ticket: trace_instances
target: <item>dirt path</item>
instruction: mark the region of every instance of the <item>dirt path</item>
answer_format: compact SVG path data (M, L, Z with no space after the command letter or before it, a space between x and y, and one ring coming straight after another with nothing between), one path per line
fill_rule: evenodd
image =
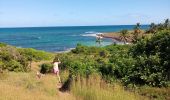
M58 97L58 99L56 100L76 100L74 96L67 92L61 92L59 89L61 88L62 84L58 84L57 87L57 92L56 90ZM32 62L32 71L36 73L38 70L39 72L39 65L43 64L44 63L49 63L52 61L42 61L40 62ZM44 76L47 77L48 77L48 75Z

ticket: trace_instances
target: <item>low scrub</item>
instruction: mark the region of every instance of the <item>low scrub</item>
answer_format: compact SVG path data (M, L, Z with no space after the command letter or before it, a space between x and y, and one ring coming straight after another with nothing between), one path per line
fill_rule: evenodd
M4 44L1 43L0 46L0 71L6 70L10 71L21 72L27 72L31 70L31 62L33 61L50 60L54 58L54 54L46 52L33 49L30 49L18 48Z
M49 73L53 71L53 65L50 63L45 63L41 65L40 66L40 73L44 74Z

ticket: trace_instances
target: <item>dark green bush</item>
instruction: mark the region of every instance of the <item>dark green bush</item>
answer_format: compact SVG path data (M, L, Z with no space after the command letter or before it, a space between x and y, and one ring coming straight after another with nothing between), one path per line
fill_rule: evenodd
M72 50L72 53L79 54L86 54L87 55L94 54L92 55L99 54L99 52L104 52L104 53L108 51L106 51L100 47L95 47L91 46L93 47L86 46L79 44L77 44L76 48Z
M88 49L87 46L84 46L80 44L77 44L76 48L72 50L72 52L77 54L82 53L87 53L88 50L86 49Z
M128 79L130 82L141 83L150 85L155 86L166 86L169 78L170 72L170 67L169 69L170 63L170 32L168 31L161 31L157 33L151 38L149 39L142 39L136 44L131 48L130 52L136 62L134 67L130 67L130 68L132 71L132 72L127 74Z
M17 62L16 60L12 60L8 62L7 61L5 65L9 71L20 72L22 71L23 73L24 71L23 67L25 67L19 63L21 62Z
M44 74L49 73L53 71L53 65L49 63L45 63L41 65L40 66L40 73Z

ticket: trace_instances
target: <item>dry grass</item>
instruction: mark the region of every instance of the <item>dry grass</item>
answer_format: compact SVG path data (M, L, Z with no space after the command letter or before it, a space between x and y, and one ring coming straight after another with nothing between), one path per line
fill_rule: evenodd
M33 71L28 73L20 73L10 72L2 74L0 74L0 100L68 100L69 97L69 100L74 100L74 97L68 93L63 93L58 90L58 81L56 77L54 75L50 74L46 75L40 79L39 80L36 76L36 72L38 68L38 66L37 65L41 63L32 63L35 65L31 68L33 68Z
M56 82L55 78L52 78L52 76L45 77L41 79L40 80L35 77L34 73L15 73L11 72L9 73L7 78L0 81L0 95L1 93L0 99L3 100L48 100L55 100L53 99L57 97L57 89L55 88L56 86Z
M122 86L118 84L111 85L107 84L102 80L100 78L98 75L94 75L96 76L91 76L90 79L86 80L87 79L83 79L79 77L77 80L78 81L74 81L71 88L72 93L74 94L77 99L78 100L81 98L83 100L147 100L148 98L141 96L136 93L129 92L124 90L123 86Z
M138 91L140 94L148 97L151 99L164 100L170 100L170 87L165 87L167 88L163 87L161 88L155 87L143 86L139 88Z

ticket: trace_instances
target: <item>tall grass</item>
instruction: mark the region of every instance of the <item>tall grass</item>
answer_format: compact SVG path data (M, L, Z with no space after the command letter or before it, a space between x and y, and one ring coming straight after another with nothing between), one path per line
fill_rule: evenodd
M71 96L69 95L62 94L58 91L57 84L58 84L57 79L54 75L46 75L40 79L36 78L35 72L24 73L20 73L10 72L3 75L2 73L0 76L4 76L6 77L0 78L0 100L67 100L64 98L71 98L68 100L73 100ZM62 95L63 97L60 96Z
M51 76L45 77L42 79L41 80L37 79L34 73L19 73L11 72L6 74L8 74L8 76L7 78L0 81L0 91L1 97L0 95L0 100L48 100L53 100L57 93L56 88L52 88L56 86L56 82Z
M116 83L112 85L111 84L107 84L106 82L101 79L99 75L94 75L90 76L87 80L87 78L78 77L75 79L73 81L71 85L71 91L77 99L78 100L82 99L83 100L141 100L141 99L145 100L148 98L145 98L135 93L129 92L124 90L123 86L119 85L121 84L116 84Z

